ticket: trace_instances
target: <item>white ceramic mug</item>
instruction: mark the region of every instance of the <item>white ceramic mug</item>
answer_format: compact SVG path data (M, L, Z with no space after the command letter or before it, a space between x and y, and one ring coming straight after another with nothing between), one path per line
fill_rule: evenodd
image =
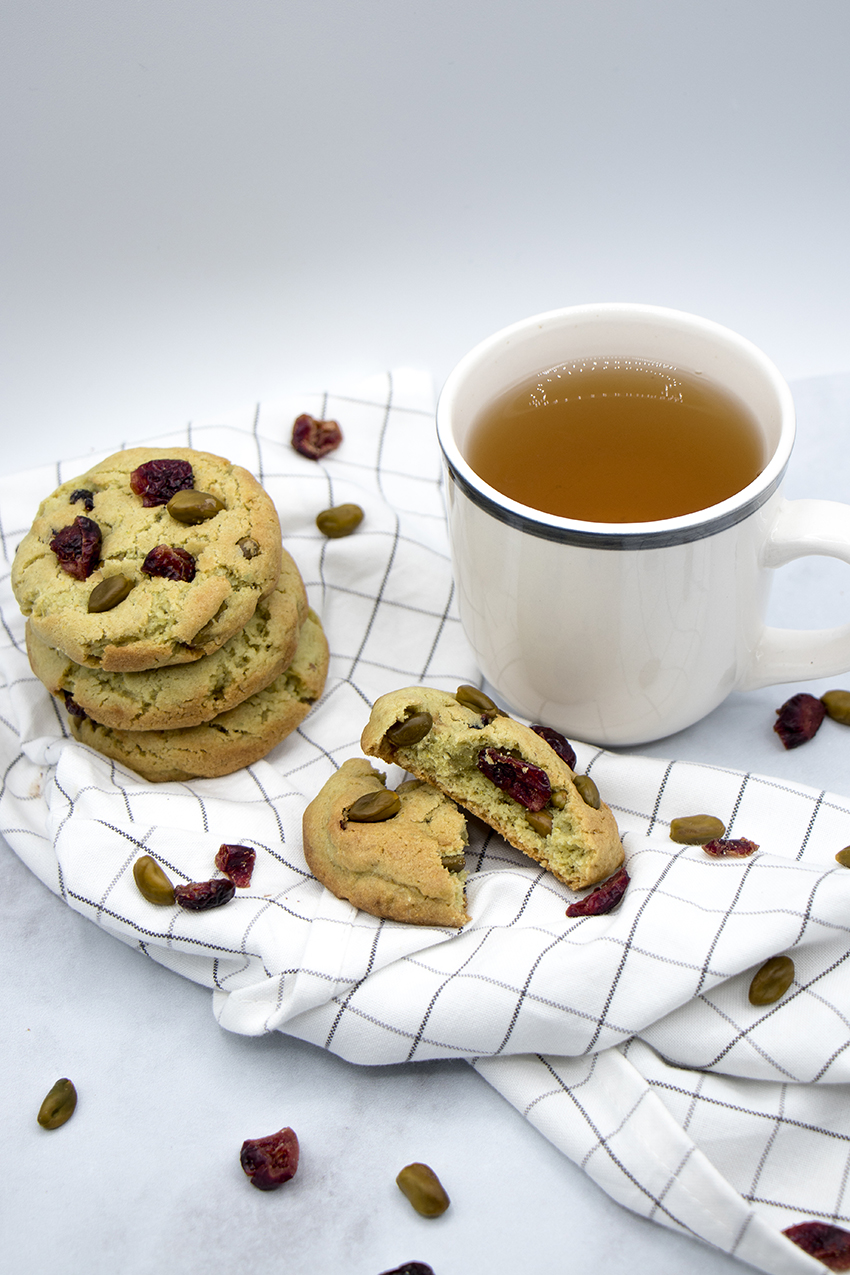
M791 391L771 361L746 339L708 320L658 307L614 303L571 307L535 316L496 333L467 354L449 376L438 402L437 427L446 469L447 512L461 623L487 680L513 711L587 741L616 746L646 742L687 727L715 708L731 691L838 674L850 670L850 625L816 632L766 628L763 619L773 569L801 556L820 554L850 562L850 507L830 501L785 501L780 490L796 432ZM733 497L697 512L650 523L592 523L550 515L510 500L478 477L464 457L470 428L484 405L526 378L558 363L596 357L647 359L702 373L740 397L754 414L765 437L767 461L757 479Z

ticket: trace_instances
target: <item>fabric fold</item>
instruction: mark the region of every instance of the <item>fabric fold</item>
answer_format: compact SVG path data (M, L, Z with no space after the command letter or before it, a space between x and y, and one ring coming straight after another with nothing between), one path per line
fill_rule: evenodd
M613 1198L638 1215L695 1237L771 1275L800 1275L823 1270L823 1265L803 1252L764 1220L708 1159L656 1095L645 1077L620 1050L611 1049L584 1059L544 1056L518 1056L508 1059L481 1059L474 1062L475 1069L519 1110L542 1134L577 1164Z

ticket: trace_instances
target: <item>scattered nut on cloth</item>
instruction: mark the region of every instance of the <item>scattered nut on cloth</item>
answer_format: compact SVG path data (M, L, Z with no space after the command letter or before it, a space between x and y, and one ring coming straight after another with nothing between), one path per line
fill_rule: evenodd
M278 1029L360 1064L466 1057L487 1080L615 1199L642 1216L701 1239L772 1275L825 1269L782 1235L782 1228L813 1218L850 1228L847 1170L850 1159L850 1004L846 993L850 929L850 873L833 858L850 840L850 801L781 781L699 765L616 755L576 742L577 770L590 774L620 824L630 882L620 905L606 915L568 919L565 908L578 897L473 819L467 856L469 924L457 930L380 921L327 892L309 873L300 842L303 809L339 765L359 753L359 737L377 696L416 682L448 691L481 680L458 624L448 553L429 377L406 371L378 376L347 395L307 395L143 443L204 448L252 471L271 494L280 515L284 544L298 565L332 652L326 690L301 726L262 761L223 779L152 785L72 739L63 710L29 670L22 617L8 587L11 559L43 496L93 463L93 457L46 466L0 482L3 554L0 716L0 831L30 869L71 907L150 959L213 989L213 1010L224 1028L249 1035ZM208 879L218 847L227 841L257 850L253 879L226 906L201 914L149 904L134 885L133 864L142 853L155 857L175 884ZM708 810L725 822L728 837L749 837L761 848L747 859L716 859L668 837L672 818ZM342 445L317 461L291 448L292 422L302 412L341 422ZM747 998L754 972L780 953L792 956L796 979L778 1003L755 1008ZM314 524L317 512L342 503L358 504L365 516L352 535L328 540Z

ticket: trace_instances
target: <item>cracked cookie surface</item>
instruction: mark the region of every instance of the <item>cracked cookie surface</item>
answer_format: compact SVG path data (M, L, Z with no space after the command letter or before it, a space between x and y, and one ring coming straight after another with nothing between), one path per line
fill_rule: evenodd
M246 624L260 599L273 591L281 566L280 522L271 499L250 472L210 453L182 448L135 448L114 454L80 476L64 483L42 503L32 527L18 548L12 568L12 587L19 605L39 638L77 663L115 672L128 672L194 661L215 651ZM145 463L161 459L188 462L192 467L192 487L215 496L225 507L206 520L191 526L173 517L165 504L146 508L129 484L132 472ZM50 542L81 515L98 525L103 541L92 572L80 580L64 570ZM189 580L147 575L142 569L149 552L163 544L194 558L194 578ZM134 585L126 597L106 611L90 613L88 609L91 591L110 577L124 575Z
M154 782L176 781L197 778L217 778L260 760L299 726L324 688L328 664L328 646L318 617L310 610L302 627L293 663L268 686L231 709L200 725L181 729L124 731L108 728L86 718L69 718L73 737Z
M195 662L136 672L113 673L77 664L61 652L47 646L34 631L30 621L26 625L27 649L32 669L51 693L61 699L67 696L94 721L118 730L151 730L181 728L197 725L237 706L254 693L265 688L292 663L307 610L307 598L298 569L288 552L283 551L280 576L273 592L260 601L245 627L215 652Z
M333 893L374 916L402 922L434 926L461 927L469 918L465 908L463 854L467 841L465 818L455 805L434 787L421 782L405 783L397 790L400 801L399 812L383 822L356 822L346 819L346 811L360 796L385 791L384 776L361 757L346 760L307 807L303 817L303 841L305 857L312 872ZM444 861L460 866L461 870L449 870Z

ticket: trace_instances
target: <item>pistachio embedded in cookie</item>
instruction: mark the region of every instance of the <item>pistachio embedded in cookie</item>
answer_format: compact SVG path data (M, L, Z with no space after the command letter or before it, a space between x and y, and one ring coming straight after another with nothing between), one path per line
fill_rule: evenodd
M464 896L464 852L467 842L465 818L453 803L434 787L418 781L406 781L393 793L386 789L384 776L362 758L346 760L304 811L303 824L304 853L311 871L335 895L376 916L397 921L425 925L459 927L468 920ZM371 814L365 818L357 817L358 805Z
M494 828L506 841L545 867L572 890L581 889L605 879L622 864L624 857L614 816L603 800L595 808L578 788L574 772L547 741L529 727L475 704L466 693L459 695L423 687L409 687L380 697L360 740L364 752L396 764L439 789ZM430 718L429 728L407 743L406 725Z

